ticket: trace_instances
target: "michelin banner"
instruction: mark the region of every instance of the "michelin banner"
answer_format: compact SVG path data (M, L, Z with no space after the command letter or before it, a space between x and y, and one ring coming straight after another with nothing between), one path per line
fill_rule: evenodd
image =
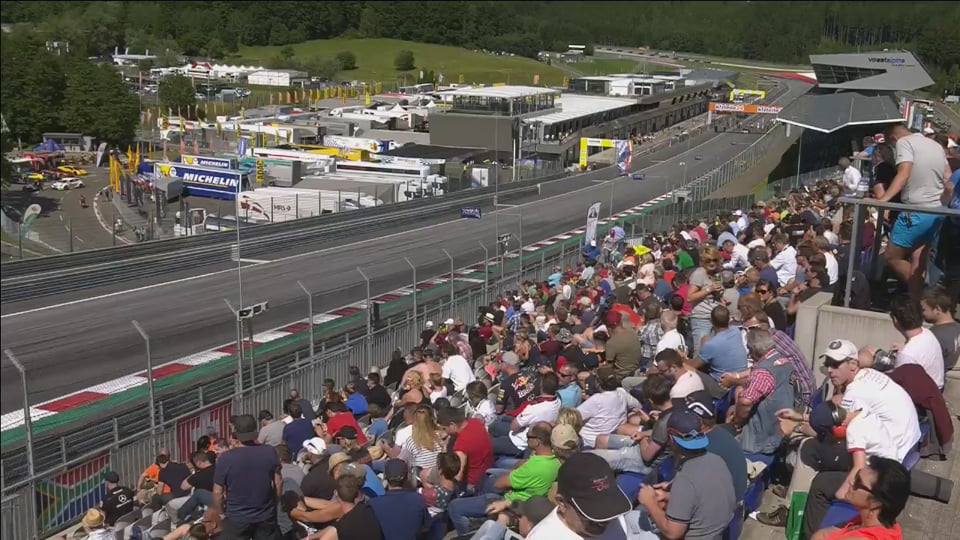
M588 244L591 240L595 240L596 238L597 227L601 205L601 202L596 202L589 207L587 214L585 237L585 243Z

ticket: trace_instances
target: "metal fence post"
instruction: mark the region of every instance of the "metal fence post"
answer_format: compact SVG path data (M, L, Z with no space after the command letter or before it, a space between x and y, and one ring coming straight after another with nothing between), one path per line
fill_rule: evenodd
M68 221L69 244L69 252L73 254L74 248L74 236L73 231L72 218L69 218Z
M156 433L156 418L155 395L154 389L153 366L151 351L150 339L148 335L137 320L132 320L131 323L144 340L147 368L148 400L150 411L150 417L151 437Z
M242 379L243 375L243 358L244 360L242 334L238 311L234 309L232 305L228 299L224 298L224 301L234 316L234 322L236 331L237 349L237 389L236 391L239 396L243 391L243 383Z
M307 296L308 304L308 314L310 342L309 347L309 351L311 362L315 354L314 316L313 305L311 292L298 280L297 284Z
M417 324L418 310L418 296L416 266L409 260L408 256L403 258L412 270L412 287L413 309L413 319L415 328Z
M366 330L365 343L366 359L367 363L372 363L372 317L371 288L370 280L358 265L357 270L366 282Z
M485 246L482 241L478 241L479 244L484 253L484 259L483 263L484 267L484 286L483 288L484 302L488 304L489 302L489 279L488 275L489 269L489 255L488 250Z
M454 259L445 248L442 248L442 251L450 261L450 309L451 316L453 313L454 306L455 286L455 280Z
M4 354L19 372L21 379L21 390L23 394L23 404L25 439L27 458L27 466L29 475L33 477L35 471L34 464L33 442L32 429L32 419L30 413L29 398L26 371L24 367L16 358L10 349L5 349Z

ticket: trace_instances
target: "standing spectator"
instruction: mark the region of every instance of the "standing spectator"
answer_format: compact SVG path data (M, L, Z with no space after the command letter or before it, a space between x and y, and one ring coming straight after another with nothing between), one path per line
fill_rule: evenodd
M945 180L951 175L943 148L936 142L920 134L913 134L902 124L887 129L887 140L896 144L897 174L879 201L888 202L900 194L902 203L923 208L940 207ZM883 257L900 280L905 283L914 298L921 298L930 246L943 220L943 216L913 212L905 212L898 215L891 232L889 242Z
M383 495L370 499L369 504L373 511L380 526L384 540L407 540L420 537L428 525L430 517L428 513L426 504L422 495L411 489L408 479L409 467L402 459L391 459L386 462L384 477L387 483L387 490Z
M905 507L910 494L910 474L904 466L895 460L877 456L873 456L855 477L850 489L846 493L845 500L858 510L858 517L840 529L834 528L823 529L814 534L810 540L842 540L848 538L877 538L902 539L903 535L900 527L896 520Z
M842 180L844 191L844 196L855 196L862 177L860 171L853 165L848 157L841 157L839 160L838 165L843 175Z
M920 304L918 300L903 296L897 296L892 299L889 306L890 316L894 326L906 339L906 344L897 347L899 351L896 357L896 366L911 363L921 365L941 391L944 385L944 360L940 343L931 330L924 328Z
M446 407L437 412L437 422L449 437L456 437L452 450L460 457L461 468L456 478L465 485L471 491L479 485L485 473L494 463L493 443L483 421L475 418L466 418L463 409L451 407Z
M234 420L232 438L239 443L229 451L221 455L216 464L214 477L213 510L217 515L224 515L223 534L225 538L276 538L279 533L276 513L278 494L281 486L280 465L275 449L271 446L261 445L256 442L258 424L252 415L239 415ZM229 506L224 504L229 498Z
M922 312L924 320L931 325L929 329L936 337L940 345L944 362L945 371L954 370L960 357L960 324L951 317L951 310L955 305L943 289L934 288L924 291L922 306Z
M258 415L261 427L258 436L258 441L262 444L273 446L277 446L283 443L283 434L286 423L274 420L273 414L268 410L261 410Z
M292 421L284 426L282 434L283 441L289 448L302 448L303 442L314 436L314 429L312 423L303 417L300 405L297 401L289 403L288 411L292 419Z
M642 353L640 341L635 330L626 327L623 323L621 313L617 311L611 311L607 313L605 322L610 338L605 345L605 353L606 361L614 366L615 373L620 377L633 377L640 366Z
M940 260L940 267L943 271L942 282L947 297L951 302L949 310L956 315L956 306L960 304L960 250L951 249L960 244L960 217L950 216L945 221L940 234L940 247L937 252ZM945 183L943 192L940 199L942 204L951 209L960 210L960 166L958 166ZM954 154L960 162L960 154L954 146Z
M695 353L700 351L702 339L710 333L711 327L711 313L714 308L720 305L721 294L723 289L719 276L722 260L716 248L711 246L705 246L701 251L700 259L701 265L691 275L689 280L690 288L686 298L692 306L689 319L693 342L693 349Z
M106 493L100 504L100 509L103 511L105 523L111 527L116 523L117 519L121 517L134 509L135 494L130 488L119 485L120 481L120 477L118 473L114 471L108 471L105 476L105 481Z

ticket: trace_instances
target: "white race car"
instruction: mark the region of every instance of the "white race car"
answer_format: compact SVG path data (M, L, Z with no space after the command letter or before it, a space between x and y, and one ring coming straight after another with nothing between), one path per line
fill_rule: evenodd
M58 190L60 191L86 187L81 179L76 177L66 177L54 182L51 186L54 190Z

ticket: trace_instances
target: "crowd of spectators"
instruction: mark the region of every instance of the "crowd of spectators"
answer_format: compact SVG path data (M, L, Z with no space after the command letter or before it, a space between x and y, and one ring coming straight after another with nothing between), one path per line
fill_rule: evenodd
M165 449L130 490L114 472L107 475L108 498L83 519L83 529L96 539L136 504L173 521L167 538L388 540L439 539L449 535L478 539L733 539L746 516L783 528L796 514L797 539L904 538L896 520L911 494L942 499L937 479L913 469L920 458L945 459L952 449L953 425L942 394L947 372L956 369L960 346L956 291L956 245L941 245L937 256L947 287L927 286L926 248L936 246L930 225L956 240L955 222L910 215L867 214L860 225L837 199L859 189L862 178L843 163L840 177L708 220L678 224L667 234L632 244L616 226L607 238L587 243L579 265L555 268L545 281L520 283L471 317L427 323L408 355L397 350L389 365L366 374L352 367L347 381L327 381L312 402L293 389L281 410L234 416L228 436L202 438L188 464L175 463ZM792 339L800 304L820 292L840 294L850 256L863 268L877 234L887 237L884 257L904 290L889 303L890 320L902 336L890 350L838 339L818 354L827 381L817 385L813 365ZM913 204L957 204L945 158L919 136L894 128L871 149L873 196ZM853 307L871 308L871 290L863 274L852 280ZM758 513L760 497L769 486L780 504ZM854 226L864 227L863 245L850 246ZM896 140L896 164L887 154Z

